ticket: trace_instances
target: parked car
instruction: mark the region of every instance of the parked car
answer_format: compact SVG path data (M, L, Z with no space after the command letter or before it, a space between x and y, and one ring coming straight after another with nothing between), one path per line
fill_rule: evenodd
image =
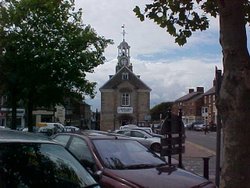
M152 127L143 127L132 124L128 124L128 125L121 126L120 129L138 129L147 131L149 133L153 133L153 132L151 128Z
M11 129L5 126L0 126L0 129Z
M184 124L185 129L192 130L193 128L193 123L186 123L188 124Z
M123 136L117 136L117 135L94 131L80 131L82 132L68 133L59 133L53 136L53 138L62 144L80 160L82 164L95 174L100 174L99 183L104 188L145 188L143 187L152 188L163 188L167 187L180 188L189 188L193 187L206 188L215 188L216 186L211 182L202 177L178 168L174 165L169 165L155 153L151 151L137 141Z
M193 126L193 130L198 131L204 131L205 127L205 124L201 123L202 124L194 124Z
M208 125L208 130L214 132L216 132L217 128L217 125L214 123L212 123Z
M189 130L193 130L196 128L194 128L197 124L198 126L197 127L201 127L198 125L203 124L205 123L201 121L194 121L196 122L192 122L184 125L185 128ZM200 128L198 128L198 129L199 129Z
M35 133L36 131L37 133L39 128L35 126L32 127L32 132L34 132ZM19 131L28 132L28 127L26 127L22 129Z
M153 124L150 126L153 128L151 128L154 133L159 134L160 134L162 123L161 121L161 123Z
M74 126L64 126L63 132L73 132L81 130L77 127L75 126Z
M121 126L120 125L120 129L124 129L133 128L137 128L138 126L134 124L129 124Z
M22 132L23 131L4 130L0 129L0 188L12 188L16 187L23 188L33 188L40 187L57 188L62 187L66 188L73 187L82 188L86 187L101 188L89 172L80 164L78 160L61 145L44 136L40 136L35 134Z
M127 136L132 137L139 141L140 142L148 148L152 149L154 151L159 153L161 150L161 138L159 137L155 137L145 131L137 129L121 129L123 130L119 130L113 131L118 134L122 134Z
M49 125L38 128L38 132L37 130L38 133L42 133L48 136L50 136L59 132L64 132L64 127L59 126L56 124L47 124Z
M163 138L164 136L163 135L152 132L151 132L146 129L142 129L141 127L139 128L133 128L133 130L139 130L147 132L147 134L151 135L153 137ZM151 127L150 129L152 130Z

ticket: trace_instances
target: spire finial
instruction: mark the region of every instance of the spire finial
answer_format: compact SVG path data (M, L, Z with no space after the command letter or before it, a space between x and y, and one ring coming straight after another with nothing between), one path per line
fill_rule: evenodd
M123 24L122 27L122 29L123 41L125 41L125 33L126 35L125 28L125 24Z

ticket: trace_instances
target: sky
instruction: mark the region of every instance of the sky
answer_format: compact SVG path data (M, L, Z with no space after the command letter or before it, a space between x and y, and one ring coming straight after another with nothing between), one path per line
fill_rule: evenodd
M137 5L143 7L149 0L75 0L76 8L82 8L83 12L83 23L92 27L98 35L103 36L107 39L112 39L114 44L107 47L104 54L107 60L104 64L95 68L93 74L87 74L87 79L97 83L96 90L96 97L92 99L87 98L86 101L94 112L97 108L100 112L100 104L101 104L99 88L108 81L110 75L114 75L118 52L117 47L123 40L121 27L124 23L126 32L125 39L130 46L130 50L131 62L133 66L133 71L136 75L140 75L141 80L152 89L150 96L150 106L151 108L158 104L165 102L174 101L187 94L189 89L199 87L204 87L205 92L212 87L215 74L215 66L222 70L222 58L221 47L219 43L219 24L218 19L211 19L210 24L210 28L206 31L194 33L184 46L179 46L174 43L174 38L168 34L165 30L157 25L151 20L146 20L142 22L134 15L133 8Z

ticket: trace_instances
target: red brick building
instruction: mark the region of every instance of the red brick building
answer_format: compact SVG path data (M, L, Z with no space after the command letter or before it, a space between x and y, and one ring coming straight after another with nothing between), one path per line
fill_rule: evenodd
M180 108L182 111L182 117L184 124L191 123L197 121L202 121L203 119L202 115L201 110L204 105L204 101L203 97L204 91L204 87L198 87L197 86L196 91L193 89L189 89L189 93L180 98L175 101L174 102L172 109L172 112L177 115Z

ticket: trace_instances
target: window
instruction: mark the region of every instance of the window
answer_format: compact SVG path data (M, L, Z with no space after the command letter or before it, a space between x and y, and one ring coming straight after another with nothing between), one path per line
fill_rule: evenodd
M143 133L135 131L131 131L131 136L133 137L137 137L144 138L145 137Z
M130 94L128 93L123 93L121 99L121 105L124 106L130 106Z
M56 140L64 146L66 146L70 138L70 135L59 135L54 138Z
M88 147L87 143L82 139L75 137L73 137L72 141L69 147L69 150L82 162L84 162L87 167L92 167L88 165L90 165L94 164L94 160L91 153L90 149Z
M13 187L26 188L41 187L42 184L45 187L84 187L82 186L91 187L95 182L91 176L71 154L60 145L50 144L26 143L7 143L3 144L0 144L0 187Z
M208 113L208 108L207 107L203 107L202 109L202 113Z
M128 80L128 73L122 73L122 80Z

